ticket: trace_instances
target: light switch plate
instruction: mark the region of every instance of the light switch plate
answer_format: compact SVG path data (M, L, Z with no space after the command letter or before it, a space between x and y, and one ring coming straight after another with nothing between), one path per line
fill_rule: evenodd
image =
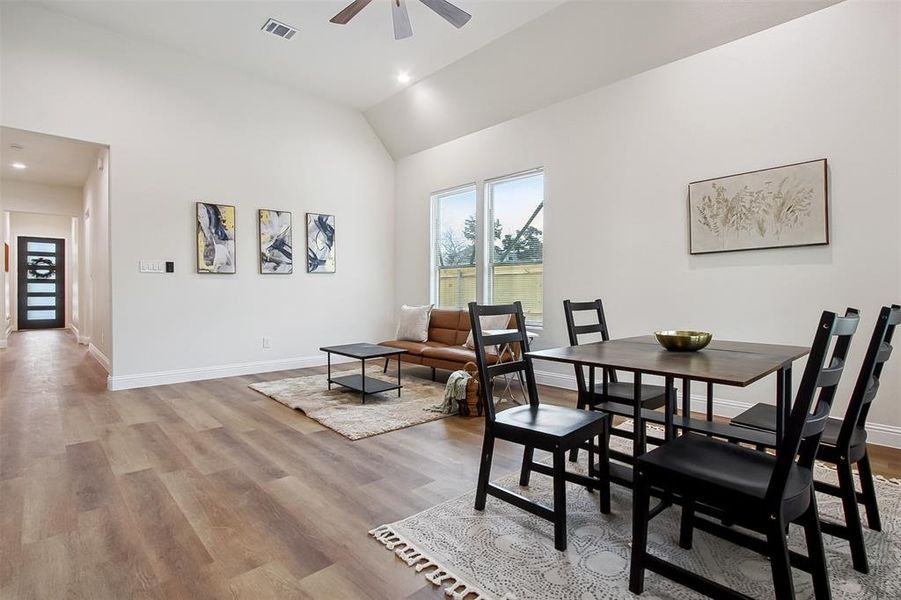
M139 272L144 273L165 273L165 261L159 260L141 260L139 263Z

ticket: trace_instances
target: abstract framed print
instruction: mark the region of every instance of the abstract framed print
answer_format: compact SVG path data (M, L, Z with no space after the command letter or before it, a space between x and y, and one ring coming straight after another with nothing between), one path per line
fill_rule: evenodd
M293 273L292 213L285 211L279 211L268 209L259 209L258 214L260 245L260 274L288 274Z
M234 206L197 202L196 207L197 235L197 273L211 273L232 274L236 273L235 250L235 215L236 211Z
M309 273L335 273L336 269L335 250L335 216L315 213L307 213L307 269Z

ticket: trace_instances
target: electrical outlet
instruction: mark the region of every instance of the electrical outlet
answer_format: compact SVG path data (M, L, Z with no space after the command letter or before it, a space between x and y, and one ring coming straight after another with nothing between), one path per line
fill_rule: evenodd
M264 349L267 349L271 348L271 338L265 335L262 339L262 345Z

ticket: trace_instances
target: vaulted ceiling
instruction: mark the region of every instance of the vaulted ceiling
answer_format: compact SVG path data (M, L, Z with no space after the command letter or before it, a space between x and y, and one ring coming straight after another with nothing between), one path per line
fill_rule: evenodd
M425 77L557 6L564 0L453 0L458 6L474 15L468 24L459 31L417 0L407 0L414 36L397 42L394 38L390 0L374 0L346 25L336 25L328 20L352 0L309 1L188 0L78 1L41 1L44 6L132 37L163 44L324 97L363 111L404 88L395 78L400 71L409 73L414 81ZM290 41L260 31L270 16L299 30Z
M80 1L50 0L40 4L126 35L170 46L340 103L363 112L391 154L397 159L616 81L766 29L830 5L839 0L562 0L453 0L474 17L458 31L418 1L407 0L414 37L395 42L389 0L374 0L347 25L330 24L329 20L351 0L235 1ZM290 41L260 31L270 16L300 29ZM410 74L412 82L404 85L396 79L401 71Z

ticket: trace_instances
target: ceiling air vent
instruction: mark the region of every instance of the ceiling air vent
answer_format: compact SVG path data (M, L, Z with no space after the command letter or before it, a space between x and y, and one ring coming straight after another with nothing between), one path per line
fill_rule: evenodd
M271 18L263 25L262 30L282 38L290 40L297 33L297 29L291 26Z

